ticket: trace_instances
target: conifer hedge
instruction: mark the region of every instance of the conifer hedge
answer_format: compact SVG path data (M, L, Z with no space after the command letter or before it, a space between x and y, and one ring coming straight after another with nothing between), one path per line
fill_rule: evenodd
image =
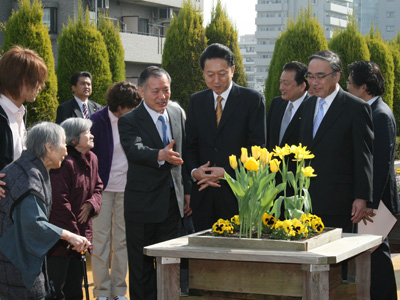
M90 99L95 101L102 105L106 105L105 94L108 88L112 83L112 76L110 70L108 51L102 35L95 25L90 20L89 15L89 11L84 12L82 6L79 6L79 12L74 21L69 19L68 23L64 28L58 40L58 62L56 71L58 78L58 93L60 103L67 101L72 98L72 91L70 81L73 74L80 71L89 71L92 75L92 94Z
M229 18L225 6L224 8L220 0L218 0L216 6L212 10L211 15L211 19L210 23L206 26L206 36L208 40L208 45L215 43L219 43L225 45L231 49L234 55L235 67L235 72L233 77L233 81L238 84L243 86L247 86L247 82L243 62L243 58L240 52L240 49L238 45L238 32L236 26L234 26Z
M27 109L27 120L28 126L39 121L54 121L56 116L56 110L58 105L57 94L57 79L54 68L54 58L48 29L44 26L42 21L43 17L43 9L40 0L33 0L32 3L28 0L19 0L19 9L16 13L14 10L7 23L7 29L5 33L3 49L5 51L9 50L12 46L17 45L34 50L43 58L48 69L48 77L46 81L46 86L40 91L34 103L26 103Z
M162 66L170 75L172 79L171 88L172 94L171 99L178 101L185 110L187 107L190 95L206 88L200 64L200 55L207 46L207 41L203 25L203 18L201 12L196 10L191 4L189 0L185 0L180 11L178 16L173 17L166 36L162 58Z

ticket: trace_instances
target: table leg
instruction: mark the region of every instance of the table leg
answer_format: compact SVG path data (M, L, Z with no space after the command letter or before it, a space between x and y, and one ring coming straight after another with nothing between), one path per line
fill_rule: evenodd
M303 275L303 299L314 300L329 300L329 269L330 269L329 265L314 265L302 265Z
M176 258L156 257L157 269L157 300L178 300L180 297L180 259Z
M360 254L349 260L349 266L348 277L351 281L353 279L356 284L357 299L361 299L370 300L370 286L371 264L371 252L370 250Z

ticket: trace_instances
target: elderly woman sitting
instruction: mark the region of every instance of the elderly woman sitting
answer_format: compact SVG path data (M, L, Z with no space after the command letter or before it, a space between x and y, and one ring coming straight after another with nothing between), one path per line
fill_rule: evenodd
M50 219L51 223L86 237L90 241L92 241L92 223L91 218L99 213L101 204L101 196L103 185L98 174L98 161L96 155L89 150L94 147L93 136L90 131L92 124L91 120L79 118L69 118L60 124L65 129L68 154L60 169L54 170L50 173L52 186L53 204ZM80 256L69 248L67 243L60 241L48 252L48 269L49 279L53 282L57 299L83 299L82 291L83 269Z
M64 240L77 253L86 249L91 244L86 238L75 234L49 223L48 219L52 202L49 170L59 168L66 154L65 137L64 130L58 125L47 122L42 122L32 127L28 132L26 143L27 150L23 151L21 157L2 170L7 176L3 179L6 183L6 197L0 201L0 296L1 300L14 299L44 299L49 289L47 280L45 255L54 244L60 239Z

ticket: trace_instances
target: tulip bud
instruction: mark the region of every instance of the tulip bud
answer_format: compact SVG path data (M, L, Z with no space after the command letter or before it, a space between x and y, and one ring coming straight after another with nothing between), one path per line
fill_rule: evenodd
M231 155L230 157L229 155L229 160L230 166L233 168L231 169L236 169L238 165L237 160L235 155Z

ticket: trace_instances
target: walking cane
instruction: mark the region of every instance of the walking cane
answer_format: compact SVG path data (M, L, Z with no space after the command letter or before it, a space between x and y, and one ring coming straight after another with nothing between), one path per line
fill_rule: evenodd
M85 290L86 296L86 300L88 300L90 299L89 294L89 289L87 273L86 258L85 251L81 251L81 257L83 269L84 283Z

